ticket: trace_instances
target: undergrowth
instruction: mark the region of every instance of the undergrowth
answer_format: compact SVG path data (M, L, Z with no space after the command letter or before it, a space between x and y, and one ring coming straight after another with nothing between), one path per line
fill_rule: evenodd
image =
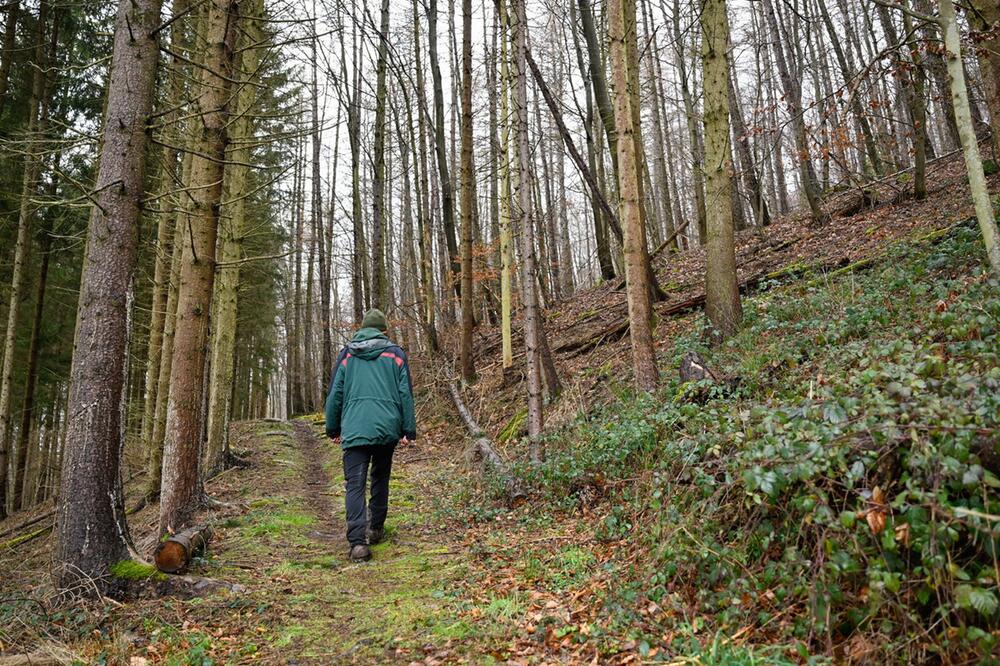
M693 349L737 380L734 386L685 386L672 378L653 396L636 397L620 386L618 402L583 415L569 428L551 435L544 464L518 468L542 501L568 511L586 503L605 502L595 538L636 544L642 552L630 583L605 599L606 612L627 621L630 609L650 603L706 618L705 639L678 631L662 655L737 649L718 644L718 636L747 635L750 642L787 644L805 652L847 660L880 659L902 662L963 659L995 653L1000 642L998 599L1000 519L1000 362L1000 283L989 276L976 230L964 226L933 242L900 245L871 270L777 288L745 303L745 324L739 334L717 350L702 349L697 330L688 332L660 362L661 368L677 368L683 354ZM647 634L671 635L641 619Z

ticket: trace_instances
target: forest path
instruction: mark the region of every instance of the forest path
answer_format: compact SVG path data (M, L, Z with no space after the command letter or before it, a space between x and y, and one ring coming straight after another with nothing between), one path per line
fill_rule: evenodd
M397 450L390 488L390 507L385 542L374 546L371 562L355 564L348 561L343 508L344 487L339 448L322 435L322 421L306 418L284 423L263 422L247 424L254 469L239 471L229 483L235 483L251 511L225 525L214 556L224 561L258 560L252 553L263 548L269 556L245 583L258 604L266 604L261 620L242 624L237 643L263 639L256 656L270 663L410 663L454 658L452 630L458 625L451 591L465 571L461 533L449 528L441 515L443 452L411 446Z

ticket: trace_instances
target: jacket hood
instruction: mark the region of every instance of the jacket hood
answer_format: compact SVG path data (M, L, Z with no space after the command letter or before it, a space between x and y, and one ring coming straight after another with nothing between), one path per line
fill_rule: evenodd
M348 352L352 355L367 360L371 360L379 357L383 350L394 345L394 343L376 328L361 328L354 336L352 340L347 346Z

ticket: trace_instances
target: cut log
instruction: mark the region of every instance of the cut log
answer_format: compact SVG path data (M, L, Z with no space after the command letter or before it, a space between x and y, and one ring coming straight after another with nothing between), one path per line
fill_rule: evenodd
M201 525L188 528L159 543L154 551L153 558L158 570L165 573L176 573L186 568L193 557L203 553L206 549L212 534L211 529L205 525Z
M451 381L448 386L453 401L461 419L473 440L474 449L481 459L485 468L502 481L508 500L512 503L518 503L526 497L526 493L521 483L510 471L508 466L498 454L491 441L484 431L477 423L462 398L457 382Z

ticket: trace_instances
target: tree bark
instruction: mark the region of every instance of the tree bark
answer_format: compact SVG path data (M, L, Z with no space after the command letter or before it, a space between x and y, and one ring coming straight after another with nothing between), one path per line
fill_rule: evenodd
M68 426L62 468L54 574L59 587L80 586L80 591L107 588L106 576L111 565L129 555L130 545L119 472L124 436L124 380L127 375L128 312L137 252L138 226L145 181L147 136L146 123L153 106L158 50L156 30L160 22L161 0L134 0L118 6L94 208L90 218L85 262L83 267L67 414Z
M434 93L434 125L435 145L439 178L443 230L445 238L451 274L456 295L460 295L460 284L461 268L456 239L452 182L449 172L446 152L444 106L442 83L437 46L437 0L429 0L427 7L428 29L428 45Z
M517 217L519 222L522 266L521 295L524 322L525 352L527 367L528 413L528 433L530 441L530 455L533 462L541 462L543 455L542 444L539 438L544 426L542 402L542 385L539 346L540 328L539 323L540 316L535 289L536 275L534 248L534 226L530 187L531 171L528 142L527 73L527 44L526 35L527 25L525 0L514 0L512 21L515 62L514 118L516 133L518 168L518 204Z
M24 297L26 271L25 263L30 244L35 209L33 201L37 191L37 185L41 164L40 131L42 127L42 106L46 91L45 34L50 6L48 0L43 0L40 4L33 64L26 133L27 139L24 143L27 149L24 161L8 311L4 341L3 365L0 371L0 520L6 516L8 461L11 449L12 385L15 357L15 347L20 305ZM19 472L23 465L23 455L19 450L15 468L14 507L15 511L20 503Z
M684 108L690 143L692 186L694 197L694 205L697 222L698 239L701 244L706 243L706 208L704 186L703 139L699 133L693 96L690 87L684 48L684 36L681 31L680 12L680 0L674 0L673 25L676 59Z
M1000 6L994 0L972 0L973 11L969 12L970 23L976 31L977 56L992 130L992 141L995 153L1000 153Z
M260 59L259 43L264 40L258 17L263 15L263 6L260 0L250 2L243 24L240 52L240 87L236 94L234 116L229 133L232 139L224 175L225 185L220 220L221 237L217 254L220 265L214 287L209 390L204 468L207 477L217 473L225 467L229 449L228 427L231 410L240 272L239 262L243 254L243 238L246 226L246 202L251 193L247 183L249 166L253 159L250 146L254 139L254 124L252 120L255 99L255 88L251 83L253 77L257 76ZM324 343L329 342L329 328L327 324ZM314 161L314 177L319 175ZM324 370L332 366L331 362L323 366ZM314 160L318 157L314 148Z
M3 113L9 94L9 85L10 73L16 46L16 33L20 10L20 0L11 0L8 5L6 16L2 45L0 45L0 114Z
M27 472L27 455L36 403L35 397L38 374L38 363L41 329L51 251L51 235L46 231L43 236L40 246L41 259L30 338L27 369L19 431L19 439L15 480L12 501L13 510L28 508L34 498L34 494L26 482Z
M636 152L634 96L633 86L638 86L638 81L632 77L629 51L636 48L635 7L631 0L611 0L608 5L610 54L615 110L616 131L620 138L618 145L619 183L619 207L622 221L626 270L626 284L635 385L639 391L652 391L658 383L658 373L656 365L651 326L651 307L647 267L649 265L641 207L640 170L640 157Z
M742 314L736 268L730 175L732 171L729 120L730 92L728 57L729 27L725 0L703 0L701 16L705 100L704 105L704 127L707 183L708 237L706 248L706 316L710 326L709 337L717 342L732 335L737 329L742 319Z
M190 184L192 203L184 228L177 317L167 412L159 522L160 534L182 526L200 504L202 497L200 465L203 424L202 405L205 393L205 372L209 317L216 269L215 253L218 228L218 208L221 196L231 85L239 10L238 0L210 0L206 22L206 50L199 76L197 106L200 115L198 149L192 160Z
M475 323L473 307L473 258L472 253L474 204L473 195L474 185L472 131L472 13L471 0L462 0L462 35L461 130L461 301L462 320L460 352L461 373L464 380L471 383L477 379L473 355L473 330Z
M372 191L373 195L372 220L372 306L384 309L388 306L389 291L385 255L385 238L386 230L385 197L386 164L385 149L386 99L387 92L386 77L387 73L389 16L389 0L382 0L379 39L377 53L374 131Z
M763 9L771 30L771 44L774 52L779 75L785 95L785 100L791 119L797 152L796 160L798 164L802 188L814 223L822 224L829 220L822 209L819 194L817 190L817 180L811 159L799 84L792 76L782 43L790 41L786 36L782 36L773 7L772 0L763 0Z
M966 164L971 193L989 262L994 275L1000 274L1000 248L996 220L985 177L969 104L968 94L962 62L961 43L953 0L939 0L940 16L939 21L947 51L946 62L950 80L952 100Z

